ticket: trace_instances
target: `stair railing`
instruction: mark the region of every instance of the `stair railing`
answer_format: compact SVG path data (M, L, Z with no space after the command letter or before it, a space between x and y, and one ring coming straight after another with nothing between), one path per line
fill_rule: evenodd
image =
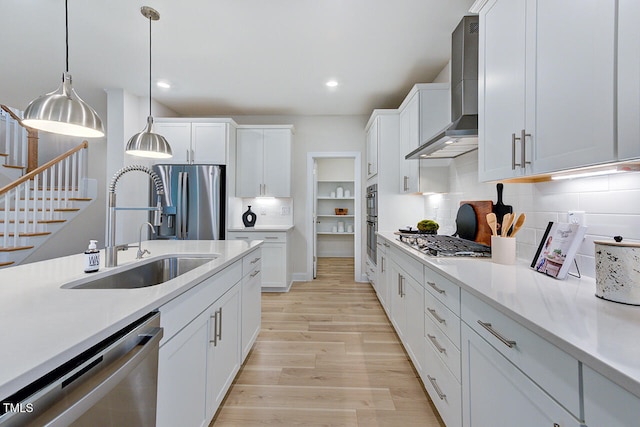
M6 164L17 166L23 165L29 171L29 165L32 169L37 166L37 142L38 136L36 131L23 125L20 118L22 112L11 108L4 105L0 105L0 120L5 122L3 123L4 143L4 148L0 148L0 152L7 155ZM29 145L33 145L31 140L35 137L36 148L35 164L28 158L34 155L28 151Z
M55 213L70 207L71 203L74 199L86 198L87 159L86 152L88 148L88 141L83 141L80 145L60 155L0 189L0 205L3 209L0 216L0 220L4 225L4 230L1 248L18 247L18 240L21 235L27 235L38 232L38 223L56 222Z

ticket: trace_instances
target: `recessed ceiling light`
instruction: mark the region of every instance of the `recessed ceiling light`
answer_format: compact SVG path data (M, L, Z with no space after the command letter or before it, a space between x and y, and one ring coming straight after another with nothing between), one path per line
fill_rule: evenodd
M338 86L338 82L335 80L329 80L326 84L326 86L331 87L336 87Z
M165 81L158 81L157 84L158 87L161 88L166 89L170 89L171 87L170 83L169 83Z

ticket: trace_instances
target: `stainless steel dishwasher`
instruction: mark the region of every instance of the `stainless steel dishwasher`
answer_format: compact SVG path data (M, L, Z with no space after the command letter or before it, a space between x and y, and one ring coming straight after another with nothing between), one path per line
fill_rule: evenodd
M154 312L141 318L2 401L0 405L0 426L147 426L154 426L156 413L158 356L159 344L163 332L159 325L160 313Z

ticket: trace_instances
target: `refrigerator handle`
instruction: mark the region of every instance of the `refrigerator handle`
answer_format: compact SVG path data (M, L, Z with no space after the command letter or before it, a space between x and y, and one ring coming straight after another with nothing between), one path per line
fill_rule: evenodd
M184 240L188 238L188 230L189 210L188 212L189 206L189 175L185 172L183 175L183 185L182 190L183 194L182 196L183 202L181 206L183 213L182 218L183 236Z
M182 190L183 172L179 172L178 175L177 202L176 221L175 225L176 229L176 239L182 239L182 208L183 200L182 198L183 194Z

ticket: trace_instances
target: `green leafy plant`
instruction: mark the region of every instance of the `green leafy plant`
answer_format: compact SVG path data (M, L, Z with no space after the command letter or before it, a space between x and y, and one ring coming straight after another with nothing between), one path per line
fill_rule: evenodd
M426 220L421 220L417 225L418 230L425 233L433 233L435 234L439 228L439 224L436 221L432 220L424 219Z

